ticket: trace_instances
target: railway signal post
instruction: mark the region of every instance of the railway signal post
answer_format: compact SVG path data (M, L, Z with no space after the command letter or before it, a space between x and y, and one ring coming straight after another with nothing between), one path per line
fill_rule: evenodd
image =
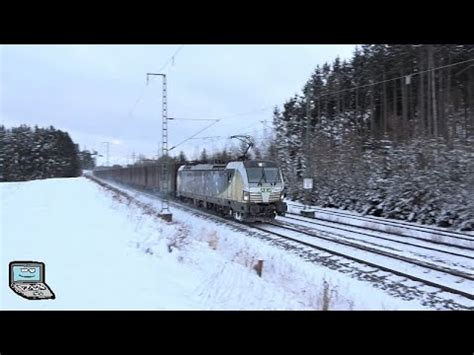
M309 206L309 197L313 188L313 179L311 178L304 178L303 183L303 187L306 193L306 202L303 210L300 212L303 216L308 217L314 218L315 216L315 211L311 210Z

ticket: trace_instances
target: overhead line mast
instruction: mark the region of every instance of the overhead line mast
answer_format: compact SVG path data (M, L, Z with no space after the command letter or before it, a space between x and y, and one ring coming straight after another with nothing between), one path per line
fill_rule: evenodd
M166 74L158 73L147 73L147 85L149 81L149 76L161 76L163 80L162 81L162 157L163 161L161 165L162 185L162 199L161 210L160 214L162 218L168 221L172 221L172 215L169 209L169 188L170 182L168 148L168 128L167 105L167 87Z

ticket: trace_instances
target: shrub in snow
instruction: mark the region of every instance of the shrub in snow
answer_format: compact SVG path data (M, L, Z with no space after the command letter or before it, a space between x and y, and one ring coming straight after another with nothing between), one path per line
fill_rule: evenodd
M211 231L208 236L208 240L207 241L210 248L214 250L217 250L219 242L219 238L216 231Z

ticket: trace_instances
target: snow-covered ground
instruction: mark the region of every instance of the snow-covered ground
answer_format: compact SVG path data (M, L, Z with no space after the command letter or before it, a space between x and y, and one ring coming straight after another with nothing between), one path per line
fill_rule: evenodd
M0 238L2 279L0 287L0 308L5 309L323 309L427 309L417 300L404 300L392 296L368 283L354 279L344 274L305 260L292 253L250 236L226 224L222 224L173 207L173 223L167 223L156 217L151 210L135 204L85 178L81 177L0 184ZM19 297L10 290L8 284L8 263L15 260L32 260L46 262L46 281L58 297L53 300L31 301ZM130 194L148 206L159 209L160 203L154 198L128 190ZM258 260L264 260L263 274L260 278L253 268Z

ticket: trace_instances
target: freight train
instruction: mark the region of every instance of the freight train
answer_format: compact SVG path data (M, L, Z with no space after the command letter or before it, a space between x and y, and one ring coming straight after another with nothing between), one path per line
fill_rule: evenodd
M109 180L136 188L148 190L160 195L167 191L173 197L184 201L193 203L196 207L211 209L223 215L229 216L239 221L252 222L267 222L272 220L278 215L284 216L288 206L283 202L285 186L281 170L275 162L260 160L248 160L246 161L233 161L226 164L211 164L181 165L173 163L169 163L165 173L160 165L151 165L95 170L94 175L99 178Z

